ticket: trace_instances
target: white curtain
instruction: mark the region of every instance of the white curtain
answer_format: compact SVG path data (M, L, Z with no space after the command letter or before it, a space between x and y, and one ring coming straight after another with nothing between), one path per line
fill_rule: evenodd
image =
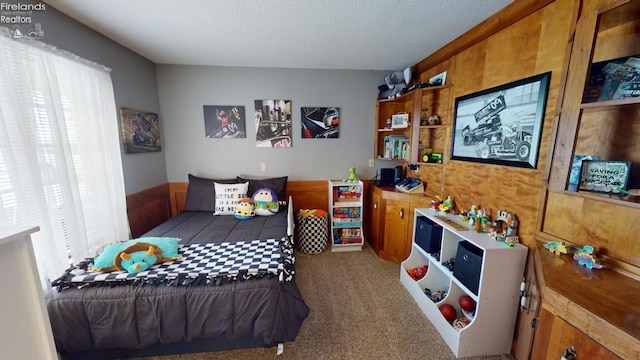
M0 226L21 225L37 225L41 229L32 237L41 276L54 279L73 263L95 255L106 243L128 240L129 233L119 139L118 120L109 69L36 41L19 41L11 38L8 29L0 26Z

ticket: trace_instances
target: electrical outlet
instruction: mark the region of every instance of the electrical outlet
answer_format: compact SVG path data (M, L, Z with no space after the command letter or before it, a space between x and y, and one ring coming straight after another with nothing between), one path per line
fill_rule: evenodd
M267 164L266 162L262 162L261 164L260 162L260 171L262 172L266 172L267 170Z
M375 160L373 159L369 159L369 167L374 167L375 165Z

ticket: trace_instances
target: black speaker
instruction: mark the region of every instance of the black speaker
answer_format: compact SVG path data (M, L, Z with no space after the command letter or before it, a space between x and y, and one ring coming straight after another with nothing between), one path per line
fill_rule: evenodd
M380 178L378 184L380 186L389 186L394 185L394 169L392 168L383 168L381 169L380 170Z
M394 170L394 184L397 184L404 180L404 170L402 166L396 166Z

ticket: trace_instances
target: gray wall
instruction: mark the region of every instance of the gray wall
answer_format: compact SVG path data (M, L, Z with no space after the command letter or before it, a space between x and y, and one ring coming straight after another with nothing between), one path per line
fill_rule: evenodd
M295 180L316 180L346 178L350 166L356 167L358 176L363 179L372 178L375 174L374 168L369 168L368 163L374 152L375 104L379 85L388 72L348 70L324 70L226 67L173 65L158 65L157 69L162 119L163 149L166 153L168 179L172 182L186 181L188 173L206 177L224 178L244 174L268 176L281 176L286 175ZM289 148L256 148L254 113L254 100L277 99L291 100L293 124L293 146ZM242 139L213 139L205 137L203 105L240 105L245 107L247 137ZM338 139L301 139L301 106L340 107L341 111L340 135ZM267 172L260 172L261 162L267 163Z
M41 22L45 37L41 41L111 68L111 72L117 108L127 107L150 112L159 113L159 119L163 118L160 110L157 87L155 64L122 46L88 28L54 9L51 5L46 4L46 9L42 11L34 11L32 15L32 22ZM121 149L126 193L130 194L168 182L167 176L164 147L162 152L135 154L124 154L124 149L121 141ZM36 1L20 1L24 3L39 3ZM26 31L28 26L24 25L22 30ZM111 13L107 16L116 16Z
M359 177L366 179L375 176L375 168L368 168L368 160L373 157L373 138L377 87L388 72L345 70L323 70L157 65L68 17L47 4L46 11L33 12L33 22L41 22L45 35L42 41L111 68L117 108L128 107L159 114L162 142L162 152L125 155L121 144L126 193L130 194L165 183L186 181L188 173L204 176L224 177L246 174L269 176L287 175L296 180L346 178L349 167L355 166ZM253 109L255 99L284 99L292 101L293 131L293 147L286 149L256 148ZM243 139L210 139L205 137L204 128L203 105L244 105L245 110L247 138ZM337 106L341 108L341 126L339 139L300 139L300 110L302 106ZM376 161L376 168L397 165L386 161ZM261 162L267 163L267 172L260 172Z

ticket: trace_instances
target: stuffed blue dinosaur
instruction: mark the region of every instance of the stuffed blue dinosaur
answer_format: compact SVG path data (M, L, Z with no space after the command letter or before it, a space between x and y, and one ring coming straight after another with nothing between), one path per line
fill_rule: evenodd
M93 264L90 268L90 271L99 272L124 271L125 267L117 265L124 261L120 256L122 252L129 254L135 251L141 251L146 252L150 246L154 246L154 251L158 256L156 262L157 263L173 260L180 260L180 255L178 252L178 246L179 238L165 237L143 237L124 242L114 243L107 245L100 254L94 258Z
M162 250L159 248L147 243L141 242L135 244L120 252L116 257L114 264L117 269L121 271L126 271L132 274L147 270L150 267L162 260Z

